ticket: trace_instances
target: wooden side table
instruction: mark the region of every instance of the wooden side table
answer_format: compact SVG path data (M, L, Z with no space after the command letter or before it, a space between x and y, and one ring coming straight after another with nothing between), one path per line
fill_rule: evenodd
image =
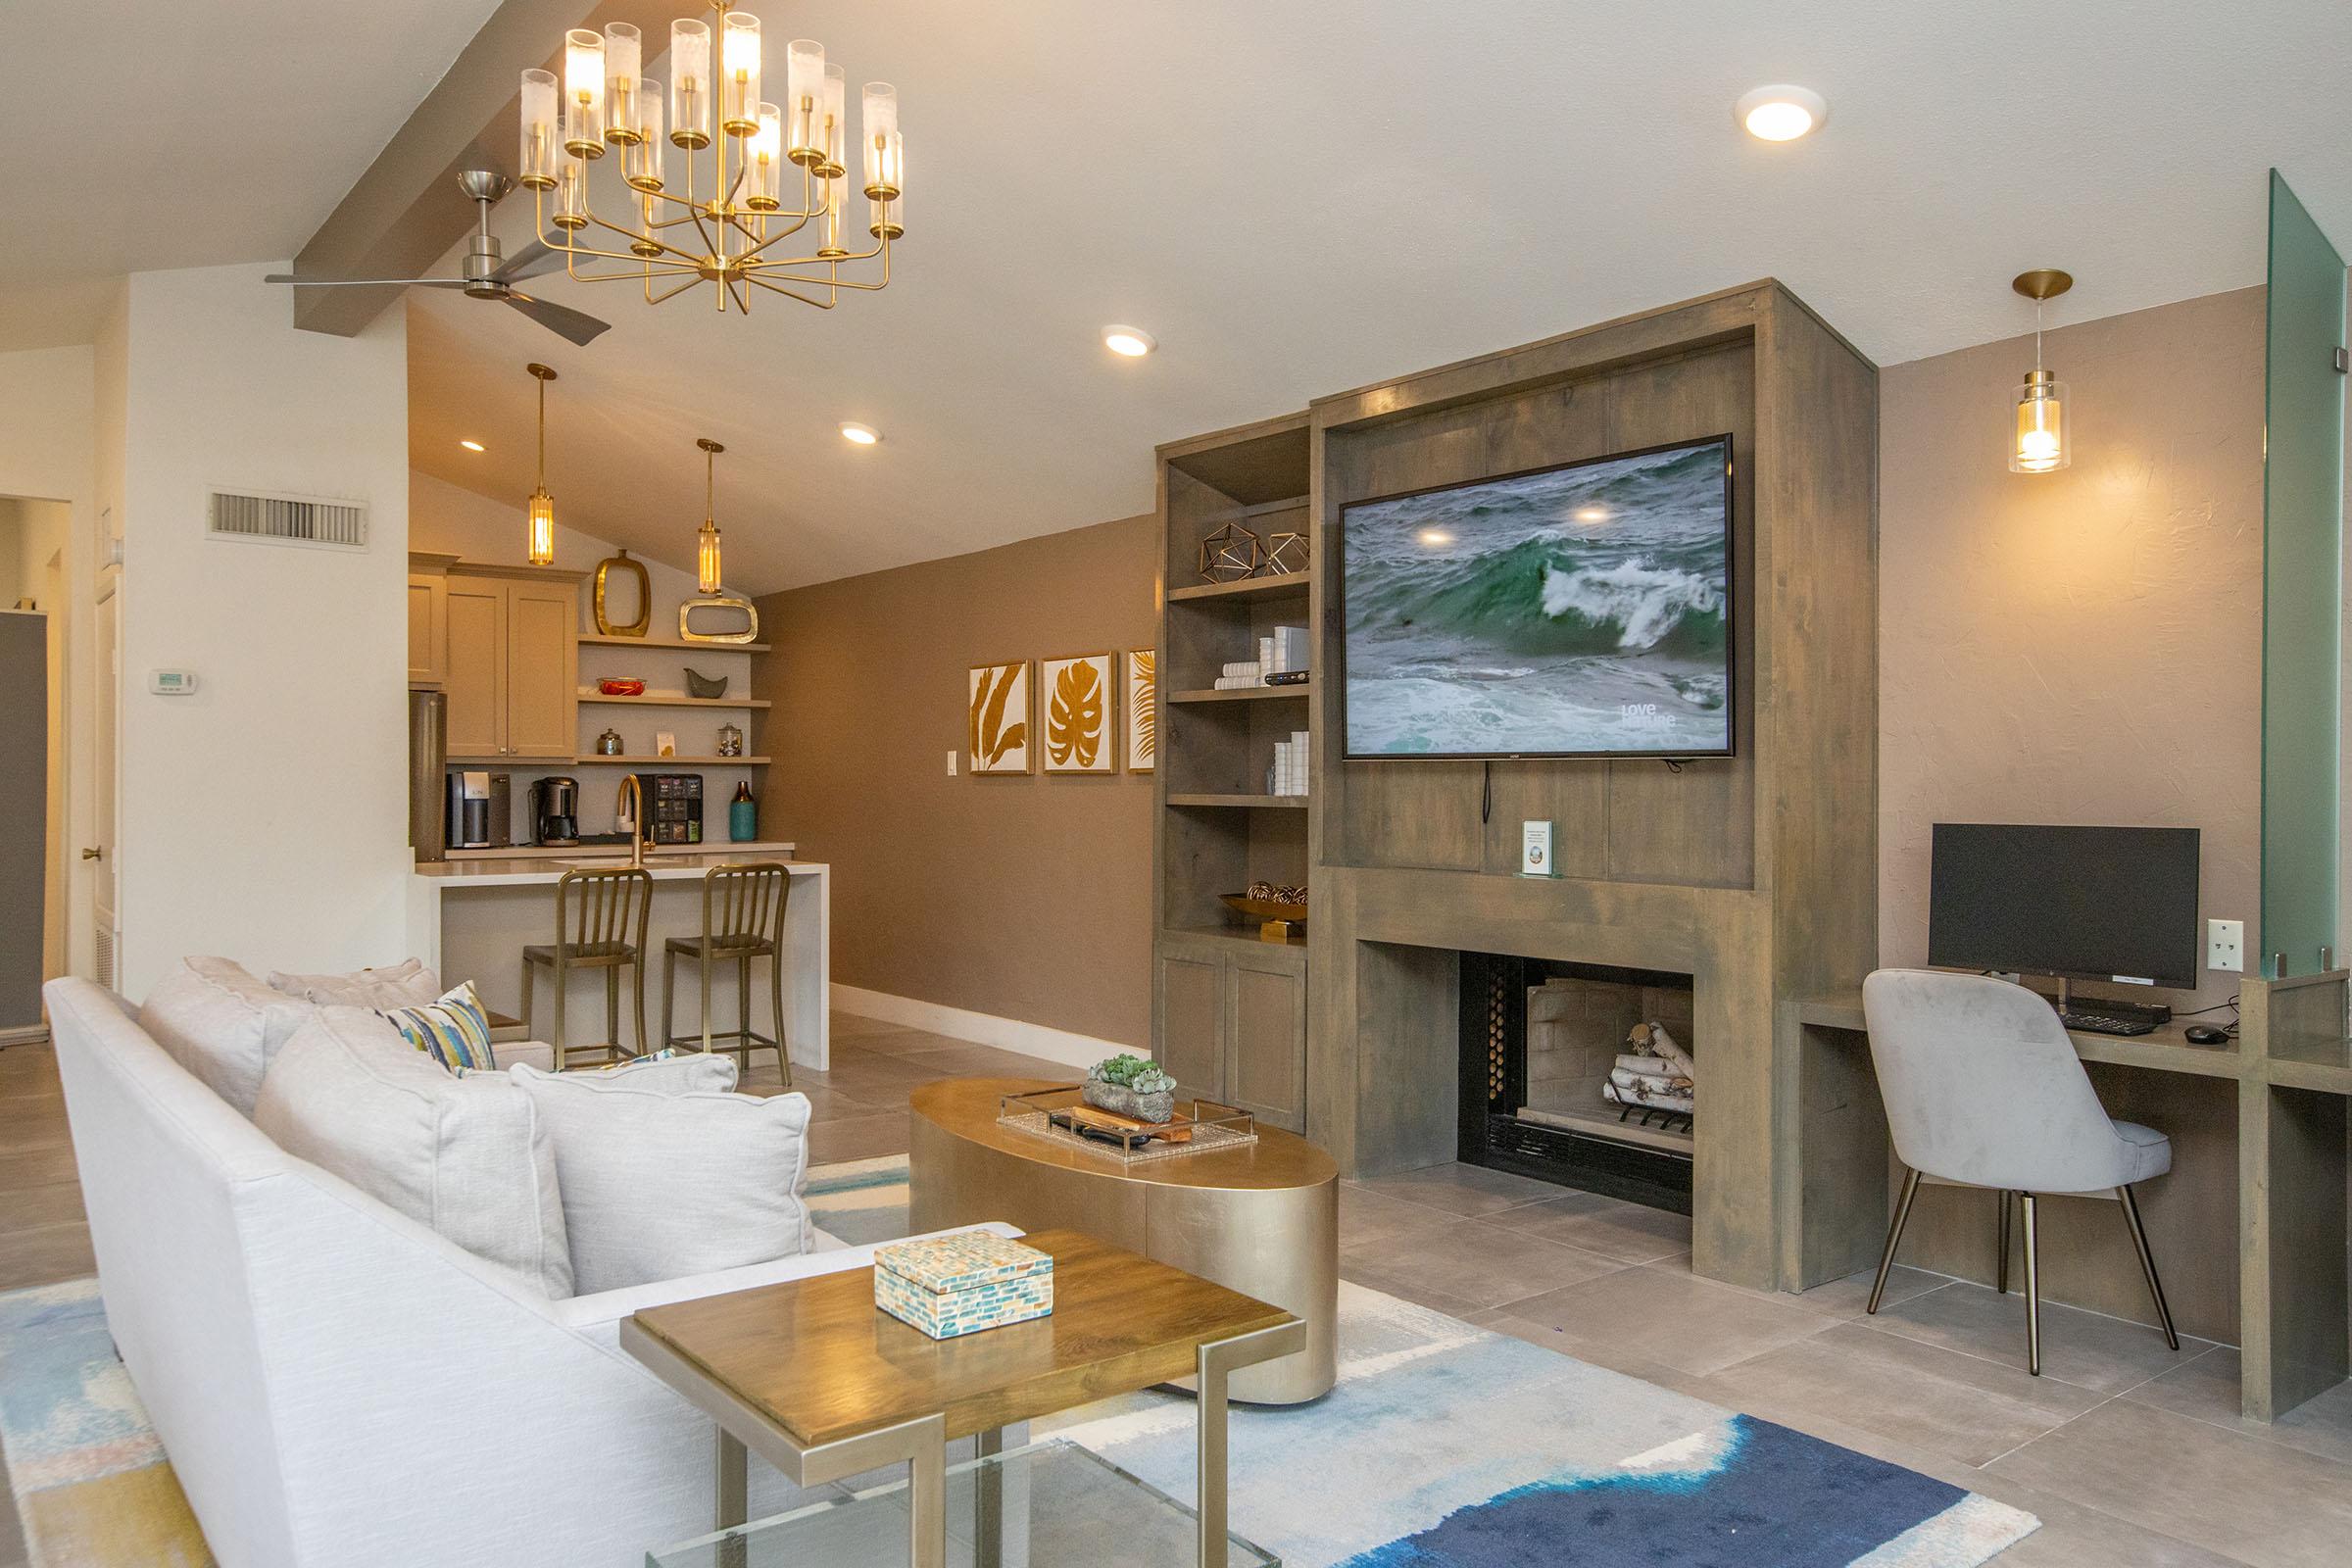
M1189 1376L1199 1381L1199 1568L1224 1568L1227 1561L1227 1424L1229 1380L1236 1371L1302 1348L1307 1326L1289 1312L1082 1234L1053 1230L1022 1238L1055 1258L1054 1311L1042 1319L937 1343L874 1307L872 1268L851 1270L653 1308L622 1321L621 1347L719 1425L716 1522L723 1529L745 1522L748 1451L758 1453L800 1486L816 1486L900 1461L909 1464L912 1568L946 1568L946 1445L1106 1397Z
M1298 1355L1250 1369L1235 1380L1231 1396L1245 1402L1291 1405L1320 1397L1337 1380L1338 1170L1330 1155L1294 1134L1261 1127L1253 1146L1133 1162L1003 1126L997 1119L1004 1095L1054 1087L1046 1080L961 1077L921 1086L910 1095L910 1225L916 1234L996 1220L1030 1229L1077 1229L1290 1311L1306 1323L1307 1340Z

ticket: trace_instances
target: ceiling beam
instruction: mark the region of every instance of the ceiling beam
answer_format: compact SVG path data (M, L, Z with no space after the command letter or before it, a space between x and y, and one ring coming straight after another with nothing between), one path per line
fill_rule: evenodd
M635 23L647 37L648 63L667 46L668 23L680 7L670 0L505 0L295 258L295 275L310 277L418 277L426 274L471 227L475 211L457 188L457 174L471 168L514 174L518 141L518 74L531 66L561 71L562 39L566 28ZM402 295L400 288L296 288L294 307L297 327L343 336L355 336Z

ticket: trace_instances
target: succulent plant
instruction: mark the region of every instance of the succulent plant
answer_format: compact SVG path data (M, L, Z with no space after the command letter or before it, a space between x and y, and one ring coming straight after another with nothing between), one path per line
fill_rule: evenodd
M1099 1062L1089 1072L1090 1078L1121 1087L1141 1096L1171 1091L1176 1088L1176 1080L1149 1059L1122 1053Z

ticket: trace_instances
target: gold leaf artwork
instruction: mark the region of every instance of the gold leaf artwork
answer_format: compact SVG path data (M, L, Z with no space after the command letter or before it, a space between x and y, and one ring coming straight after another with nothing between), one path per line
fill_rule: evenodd
M1156 720L1155 650L1144 649L1129 652L1128 715L1129 740L1127 765L1131 771L1144 772L1152 770L1155 761Z
M969 766L974 773L1005 772L1024 773L1029 772L1028 734L1027 663L973 667L970 672L970 703L968 720Z
M1063 770L1097 770L1102 756L1107 690L1102 671L1092 659L1080 659L1061 663L1054 675L1048 708L1047 754L1051 765Z

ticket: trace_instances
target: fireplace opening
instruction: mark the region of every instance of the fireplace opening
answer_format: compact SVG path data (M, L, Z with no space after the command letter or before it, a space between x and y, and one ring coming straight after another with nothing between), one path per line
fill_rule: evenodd
M1703 1113L1703 1063L1694 1035L1692 979L1690 975L1466 953L1462 956L1460 1159L1678 1212L1690 1213L1691 1162L1696 1117Z

